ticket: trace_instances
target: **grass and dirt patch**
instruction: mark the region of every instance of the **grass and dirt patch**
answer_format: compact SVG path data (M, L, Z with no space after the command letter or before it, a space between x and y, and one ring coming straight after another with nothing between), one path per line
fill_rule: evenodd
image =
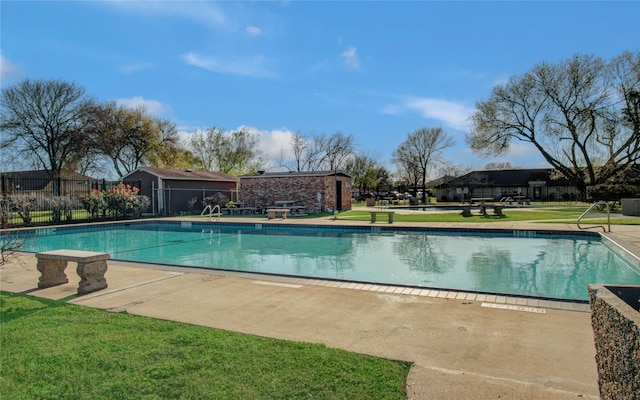
M271 339L192 325L84 307L18 294L0 292L0 366L0 399L187 399L240 398L261 399L284 398L311 398L316 399L339 398L406 399L405 383L411 363L390 360L329 348L324 345Z

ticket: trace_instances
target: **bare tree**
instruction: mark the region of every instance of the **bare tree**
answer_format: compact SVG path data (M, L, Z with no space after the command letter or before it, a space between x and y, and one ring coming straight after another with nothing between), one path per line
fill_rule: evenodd
M461 176L471 172L473 168L459 164L456 164L448 160L442 160L439 164L437 170L437 176L440 178L449 178Z
M340 132L336 132L328 138L320 145L324 150L324 163L326 169L331 170L345 169L347 160L354 155L354 140L353 135L345 135Z
M506 153L513 140L531 143L556 170L575 184L581 192L585 192L586 187L603 183L620 171L629 168L640 160L640 140L638 107L640 88L640 53L625 52L608 63L594 56L578 55L558 64L541 63L523 75L510 78L506 84L494 87L488 100L477 103L477 111L472 117L472 129L466 140L473 150L483 155L497 155Z
M330 136L323 134L315 134L310 138L296 132L292 137L291 144L294 155L293 166L288 168L291 170L300 171L341 170L347 168L347 163L354 155L354 140L353 135L345 135L340 132L336 132Z
M307 157L309 145L309 140L298 132L295 132L291 139L291 146L293 151L294 159L294 165L293 170L299 172L306 170L308 165L308 161Z
M35 158L39 166L48 171L52 177L60 176L62 170L69 169L71 165L86 148L85 134L86 114L90 102L83 87L67 82L52 80L26 80L14 86L2 89L0 100L0 129L3 134L0 144L0 148L3 152L11 152L25 158Z
M189 147L192 153L199 159L201 168L208 171L214 171L216 167L216 146L217 136L223 134L217 127L212 127L204 131L196 131L191 137L189 141Z
M401 173L411 181L420 183L423 189L426 185L429 168L439 161L442 153L445 149L453 146L454 142L446 133L443 129L439 128L423 128L415 131L408 135L407 139L393 152L392 162L399 166Z
M511 163L507 161L508 162L494 162L488 163L484 166L483 170L503 170L514 169L513 165Z

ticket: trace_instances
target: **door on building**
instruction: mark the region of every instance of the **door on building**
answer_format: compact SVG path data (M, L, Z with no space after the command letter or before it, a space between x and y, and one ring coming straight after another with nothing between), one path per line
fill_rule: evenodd
M336 210L341 211L342 211L342 182L340 181L336 181Z

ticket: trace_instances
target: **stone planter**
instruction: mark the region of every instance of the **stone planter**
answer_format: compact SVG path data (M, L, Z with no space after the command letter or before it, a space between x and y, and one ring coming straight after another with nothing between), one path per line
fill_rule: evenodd
M626 198L621 200L621 204L622 214L625 216L640 216L640 198Z
M589 285L591 317L596 353L596 360L598 371L598 381L601 399L640 399L640 311L640 286L608 285Z

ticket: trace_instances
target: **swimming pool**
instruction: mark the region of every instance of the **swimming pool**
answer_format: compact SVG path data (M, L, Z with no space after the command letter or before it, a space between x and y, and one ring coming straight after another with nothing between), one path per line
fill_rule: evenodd
M206 222L167 222L153 221L30 230L26 232L23 250L35 252L63 248L107 252L116 260L249 272L400 285L580 301L588 300L587 285L594 283L640 284L640 272L634 259L593 233L543 233L535 231L478 231L367 227L342 227L254 224L225 224Z

